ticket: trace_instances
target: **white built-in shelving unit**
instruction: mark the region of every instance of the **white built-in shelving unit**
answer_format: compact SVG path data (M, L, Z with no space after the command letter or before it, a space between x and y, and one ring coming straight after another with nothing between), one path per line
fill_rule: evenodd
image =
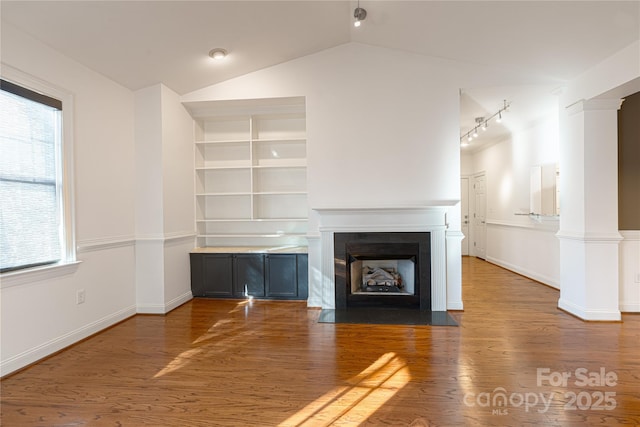
M198 247L306 245L306 236L308 211L306 176L306 122L304 98L280 98L255 100L190 102L185 104L194 118L196 219Z

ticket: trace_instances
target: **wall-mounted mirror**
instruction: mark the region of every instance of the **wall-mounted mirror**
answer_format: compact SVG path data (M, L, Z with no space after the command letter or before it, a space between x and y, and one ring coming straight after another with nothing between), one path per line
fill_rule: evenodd
M537 166L533 166L530 171L530 214L548 216L554 216L559 215L559 170L556 163Z

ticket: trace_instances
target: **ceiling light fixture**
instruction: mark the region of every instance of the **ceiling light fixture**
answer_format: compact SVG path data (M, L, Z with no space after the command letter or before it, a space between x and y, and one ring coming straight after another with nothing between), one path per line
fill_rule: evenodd
M361 23L365 20L367 15L367 11L359 6L359 0L357 6L354 11L354 15L353 15L355 19L354 23L354 27L360 27Z
M209 56L213 59L217 61L224 59L225 59L228 54L227 50L226 50L222 48L214 48L209 52Z
M475 118L476 125L474 128L463 134L461 134L460 139L461 145L465 146L466 144L465 137L468 142L469 141L478 136L478 128L480 128L484 131L486 131L490 120L495 119L497 123L501 123L502 119L502 113L507 111L511 104L504 100L503 107L499 109L496 113L487 118L479 117Z

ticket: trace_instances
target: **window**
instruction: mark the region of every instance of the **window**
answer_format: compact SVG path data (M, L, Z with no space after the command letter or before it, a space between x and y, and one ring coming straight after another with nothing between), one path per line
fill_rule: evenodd
M70 245L67 194L63 180L64 153L63 148L62 101L5 80L0 81L0 273L42 265L73 261L74 253Z

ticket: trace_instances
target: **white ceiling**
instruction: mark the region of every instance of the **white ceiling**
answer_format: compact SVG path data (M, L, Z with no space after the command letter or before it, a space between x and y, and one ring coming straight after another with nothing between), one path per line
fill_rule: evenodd
M505 98L512 102L512 117L522 123L536 119L549 104L554 88L640 38L640 1L402 1L361 0L360 5L368 11L366 22L358 30L352 26L354 2L341 1L45 1L0 1L2 24L10 23L81 63L133 90L161 82L178 93L182 94L241 75L351 41L493 67L518 75L522 85L508 85L489 88L462 88L461 133L473 126L475 117L490 115L497 111ZM207 53L214 47L225 47L231 54L223 63L213 63Z

